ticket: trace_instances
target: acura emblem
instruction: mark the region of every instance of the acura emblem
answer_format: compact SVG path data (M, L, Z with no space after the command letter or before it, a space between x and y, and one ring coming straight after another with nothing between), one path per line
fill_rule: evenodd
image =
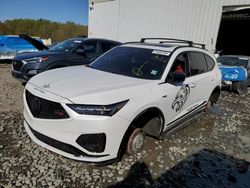
M50 85L48 84L46 84L41 87L45 88L50 88Z

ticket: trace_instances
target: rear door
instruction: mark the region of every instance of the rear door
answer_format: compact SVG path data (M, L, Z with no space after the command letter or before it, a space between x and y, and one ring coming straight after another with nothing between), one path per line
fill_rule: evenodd
M194 94L193 96L194 98L194 103L193 105L197 106L207 102L214 88L216 75L215 74L212 70L214 66L212 63L214 63L209 56L201 52L195 51L190 51L192 52L188 52L188 57L190 65L189 85ZM212 62L208 61L211 60Z

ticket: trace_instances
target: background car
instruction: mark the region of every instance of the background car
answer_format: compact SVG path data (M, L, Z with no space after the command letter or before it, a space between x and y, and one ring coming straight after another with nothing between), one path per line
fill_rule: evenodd
M222 73L222 82L224 86L230 86L231 89L235 92L240 94L241 93L246 93L247 91L247 86L250 86L250 58L249 56L231 55L222 55L217 58L217 61L220 67L220 69Z
M19 35L23 38L29 42L34 46L41 51L32 53L30 52L17 54L12 61L12 76L17 79L23 82L27 82L30 78L42 72L47 70L69 66L89 64L91 62L101 55L115 46L121 44L120 42L102 39L90 38L72 38L61 42L49 48L39 41L30 37L26 35Z
M28 42L22 38L18 36L14 36L2 35L0 37L0 59L4 59L4 60L8 59L12 59L17 53L25 52L29 51L30 52L38 51L37 48L36 48ZM42 42L42 40L38 38L35 39L38 40L41 42Z

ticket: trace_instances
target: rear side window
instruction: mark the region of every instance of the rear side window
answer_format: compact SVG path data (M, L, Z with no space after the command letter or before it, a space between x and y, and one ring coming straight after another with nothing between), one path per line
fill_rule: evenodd
M102 42L101 44L102 52L105 53L106 52L115 46L114 44L105 42Z
M192 76L207 72L207 67L205 58L203 54L198 52L189 52L190 69L191 75Z
M208 71L210 71L214 68L215 64L214 60L212 58L205 54L206 55L204 55L206 60Z

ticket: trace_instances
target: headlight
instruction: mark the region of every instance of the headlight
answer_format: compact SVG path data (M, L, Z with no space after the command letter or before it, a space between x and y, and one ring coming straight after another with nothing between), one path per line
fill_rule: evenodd
M88 115L96 115L107 116L111 116L118 112L128 101L128 100L109 105L93 105L75 104L67 104L67 106L71 108L73 110L79 114Z
M50 58L46 57L35 57L33 58L32 58L24 60L25 61L31 63L38 63L46 61Z
M238 74L226 74L225 77L227 79L236 79L238 76Z

